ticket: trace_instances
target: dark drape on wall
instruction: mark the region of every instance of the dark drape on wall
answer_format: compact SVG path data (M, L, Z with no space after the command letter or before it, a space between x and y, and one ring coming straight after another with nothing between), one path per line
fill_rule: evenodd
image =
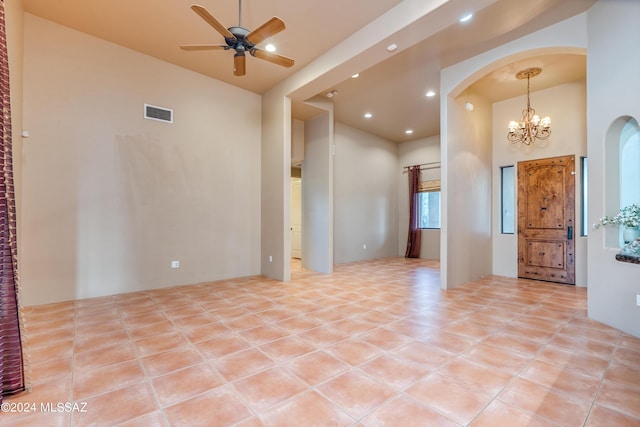
M410 204L409 209L409 229L405 257L410 258L420 258L421 240L421 231L419 227L419 213L418 194L421 169L419 165L409 167L408 171L409 185L409 200Z
M0 0L0 140L0 292L0 378L2 389L0 396L2 402L2 396L15 393L25 389L25 382L23 356L19 319L18 298L16 222L16 217L12 161L12 138L9 76L5 24L4 0Z

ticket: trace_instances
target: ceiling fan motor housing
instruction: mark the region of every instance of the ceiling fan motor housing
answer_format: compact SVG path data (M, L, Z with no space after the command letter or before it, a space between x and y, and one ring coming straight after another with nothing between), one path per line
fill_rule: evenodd
M255 45L249 42L246 38L250 31L244 27L235 26L227 29L233 34L234 38L225 37L225 40L228 46L236 51L236 53L243 56L245 51L250 51L254 49Z

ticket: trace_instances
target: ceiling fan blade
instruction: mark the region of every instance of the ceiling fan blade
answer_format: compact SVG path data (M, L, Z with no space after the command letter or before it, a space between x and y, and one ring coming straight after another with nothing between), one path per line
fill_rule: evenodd
M212 15L203 6L197 5L192 5L191 9L195 12L217 31L226 38L236 39L235 38L232 33L226 28Z
M234 57L234 75L237 76L244 76L246 71L246 58L244 54L235 54Z
M293 59L259 49L251 49L251 54L256 57L281 66L289 68L293 66L295 62Z
M285 29L285 25L283 21L276 17L273 17L268 21L263 24L246 35L245 39L251 43L255 45L272 36L284 30Z
M189 45L181 45L180 47L182 50L189 51L215 50L225 50L229 49L229 46L225 45L198 44L191 44Z

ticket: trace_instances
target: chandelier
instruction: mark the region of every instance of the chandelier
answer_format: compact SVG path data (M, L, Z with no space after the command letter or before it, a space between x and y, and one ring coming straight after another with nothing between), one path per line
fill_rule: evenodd
M518 122L512 120L509 124L509 131L507 137L511 143L516 143L520 142L527 145L532 144L536 139L545 140L549 137L551 132L550 127L551 119L547 116L541 119L530 105L530 78L538 75L542 72L542 68L534 67L521 71L516 74L516 78L520 80L527 79L527 108L522 111L522 120Z

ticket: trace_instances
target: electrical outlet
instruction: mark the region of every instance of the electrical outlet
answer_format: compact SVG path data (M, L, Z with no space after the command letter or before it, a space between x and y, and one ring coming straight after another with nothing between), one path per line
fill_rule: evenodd
M180 264L178 260L174 260L172 261L171 262L171 267L172 269L179 268Z
M272 261L273 263L273 258L270 254L269 259L270 264Z
M636 297L637 297L637 301L636 302L638 307L640 307L640 294L637 294Z
M363 244L363 250L366 250L367 249L367 245L365 244Z

